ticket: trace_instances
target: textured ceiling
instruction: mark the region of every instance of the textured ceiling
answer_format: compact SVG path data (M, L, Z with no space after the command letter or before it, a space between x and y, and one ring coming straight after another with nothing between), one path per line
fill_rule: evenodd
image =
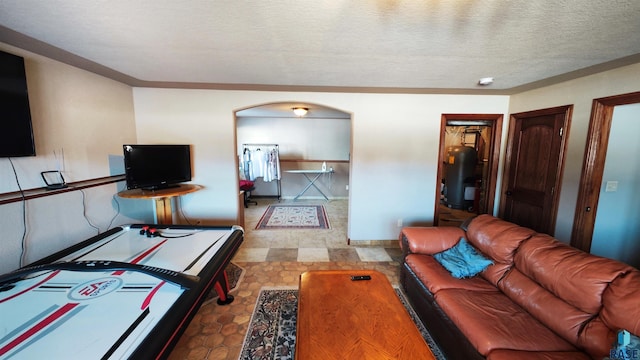
M164 86L331 91L345 89L366 91L399 92L444 91L475 92L480 77L495 77L495 83L481 91L509 93L640 61L640 0L608 0L335 0L227 1L199 0L0 0L0 41L98 72L136 86Z

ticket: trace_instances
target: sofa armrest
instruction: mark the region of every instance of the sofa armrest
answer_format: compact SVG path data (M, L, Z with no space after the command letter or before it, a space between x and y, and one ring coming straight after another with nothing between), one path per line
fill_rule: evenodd
M465 237L465 233L462 229L455 227L406 227L401 230L399 241L404 255L411 253L428 254L430 255L441 252L452 247L457 244L461 237Z

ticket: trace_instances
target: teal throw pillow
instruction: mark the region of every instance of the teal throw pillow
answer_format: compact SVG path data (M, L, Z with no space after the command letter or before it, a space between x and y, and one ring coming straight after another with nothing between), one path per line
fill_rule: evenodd
M451 273L454 278L465 278L474 276L481 272L493 262L477 252L475 248L468 243L465 238L461 238L459 242L453 247L442 252L433 255L436 260Z

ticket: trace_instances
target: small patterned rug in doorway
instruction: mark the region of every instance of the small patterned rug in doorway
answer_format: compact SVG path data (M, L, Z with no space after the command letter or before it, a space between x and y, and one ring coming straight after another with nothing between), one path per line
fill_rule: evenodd
M324 206L320 205L270 205L267 209L258 223L255 229L330 229L330 224Z

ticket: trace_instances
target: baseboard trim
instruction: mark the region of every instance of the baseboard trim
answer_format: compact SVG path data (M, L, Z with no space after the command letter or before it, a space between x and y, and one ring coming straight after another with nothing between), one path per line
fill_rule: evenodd
M349 241L349 245L354 246L362 246L383 247L388 248L399 247L398 240L356 240L350 239Z
M326 200L324 197L320 196L303 196L296 199L299 200ZM329 197L329 201L334 200L348 200L348 197L342 197L336 196L338 197ZM291 200L295 199L295 196L281 196L281 199L286 200Z

